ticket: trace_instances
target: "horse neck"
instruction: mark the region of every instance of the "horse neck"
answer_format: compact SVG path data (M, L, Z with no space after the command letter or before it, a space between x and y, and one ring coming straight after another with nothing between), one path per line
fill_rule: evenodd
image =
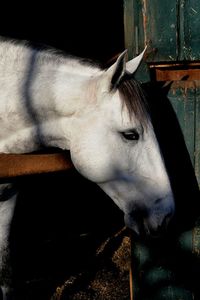
M74 124L74 119L79 118L86 106L87 97L86 96L89 84L92 76L100 71L94 68L88 66L84 66L75 61L72 61L65 65L60 66L51 72L51 67L46 67L41 72L48 74L43 85L41 85L40 78L41 74L35 82L33 95L43 95L46 101L39 100L40 96L38 98L35 102L37 102L35 107L38 124L40 124L42 140L47 147L57 147L63 149L70 149L70 138Z
M13 108L13 115L15 119L12 124L12 114L8 123L6 115L1 122L0 126L7 129L0 131L0 152L15 153L20 153L31 152L39 149L41 145L47 147L58 147L64 149L69 149L71 129L73 125L73 115L84 106L83 99L83 90L91 76L98 72L99 69L84 65L75 59L56 58L54 54L34 51L28 51L27 48L17 50L23 53L14 58L12 64L17 64L12 67L12 78L13 76L13 67L21 71L12 79L12 88L7 80L5 89L11 89L10 99L15 100L11 104ZM0 107L0 113L4 115L8 114L5 107ZM5 97L5 103L9 100ZM23 90L21 83L23 81Z

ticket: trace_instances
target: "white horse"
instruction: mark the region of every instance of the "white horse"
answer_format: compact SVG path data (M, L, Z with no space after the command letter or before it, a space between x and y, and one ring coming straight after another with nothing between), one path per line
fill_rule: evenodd
M112 66L105 70L76 58L64 56L49 50L35 50L27 45L9 41L1 41L0 46L0 153L26 153L35 151L43 147L56 147L70 150L72 160L75 167L83 176L96 183L110 196L120 209L124 212L126 225L138 233L144 233L148 235L155 235L161 228L165 227L174 213L174 198L167 173L140 85L134 80L132 76L137 69L142 59L144 52L132 60L126 63L126 52L123 52ZM0 283L3 293L3 299L7 299L7 290L10 280L7 269L9 228L12 218L16 200L17 192L11 184L0 184L1 197L0 202Z

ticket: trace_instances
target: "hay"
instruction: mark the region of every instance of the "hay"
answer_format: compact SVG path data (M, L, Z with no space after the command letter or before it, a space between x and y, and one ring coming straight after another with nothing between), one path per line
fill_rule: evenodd
M112 237L104 241L96 251L96 256L88 270L70 277L59 287L58 286L51 300L121 300L125 300L130 299L129 276L130 264L131 260L130 245L130 238L126 235L126 231L124 229Z

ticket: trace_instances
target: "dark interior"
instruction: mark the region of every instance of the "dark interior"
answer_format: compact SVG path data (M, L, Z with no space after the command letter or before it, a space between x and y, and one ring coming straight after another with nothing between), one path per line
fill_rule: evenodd
M124 49L123 8L123 0L115 0L87 1L66 1L63 4L54 2L43 3L31 1L23 4L19 2L15 5L7 2L2 5L2 10L3 18L0 19L0 35L7 36L16 39L28 40L37 45L49 45L65 51L68 53L101 61L105 61Z

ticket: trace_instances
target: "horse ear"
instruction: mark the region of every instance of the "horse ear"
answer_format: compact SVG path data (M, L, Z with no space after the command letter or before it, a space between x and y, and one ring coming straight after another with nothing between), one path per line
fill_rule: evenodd
M109 85L110 90L111 90L116 87L119 83L121 79L124 75L126 71L126 60L127 50L124 51L124 52L120 54L115 63L110 67L109 67L105 73L104 77Z
M147 48L147 45L141 54L140 54L136 57L126 63L126 70L127 72L132 74L135 73L135 72L139 66L143 58L145 52Z

